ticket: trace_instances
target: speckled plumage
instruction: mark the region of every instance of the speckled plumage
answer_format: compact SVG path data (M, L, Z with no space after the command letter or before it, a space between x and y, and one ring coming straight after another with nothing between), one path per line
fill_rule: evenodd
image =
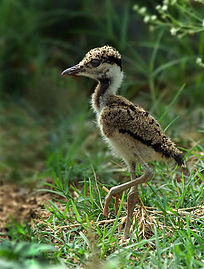
M129 155L130 161L135 158L131 151L136 152L138 146L140 154L144 161L148 162L153 160L171 158L175 159L178 164L181 165L183 161L182 160L182 153L178 150L173 142L165 135L160 126L158 122L147 112L139 106L135 105L123 97L114 95L110 95L107 104L101 112L99 116L99 126L102 126L102 132L104 136L112 140L112 137L117 134L117 136L126 136L125 143L126 144L129 138L132 150L129 150Z
M100 62L108 62L112 63L112 61L110 60L116 59L116 61L120 62L121 60L121 56L119 52L117 50L110 46L106 45L107 46L99 47L95 48L90 50L85 56L80 63L80 65L85 65L89 64L92 59L98 59L102 61Z
M122 96L116 95L123 79L123 75L121 61L121 55L117 50L110 46L104 46L102 47L93 49L88 52L79 64L65 70L62 74L87 76L98 81L97 86L92 96L92 106L96 114L98 124L103 136L115 153L119 155L126 163L129 169L131 177L131 181L111 188L105 200L104 215L108 217L108 207L111 197L115 197L115 207L116 213L118 208L118 200L124 190L131 188L128 197L128 201L127 205L128 211L124 235L125 239L130 236L130 232L131 222L135 205L138 200L138 184L149 181L153 175L153 170L146 164L153 160L163 160L174 159L180 166L183 162L182 153L169 138L165 135L157 121L147 112L142 108L134 104ZM138 163L140 163L144 169L144 174L138 178L135 177L135 170Z

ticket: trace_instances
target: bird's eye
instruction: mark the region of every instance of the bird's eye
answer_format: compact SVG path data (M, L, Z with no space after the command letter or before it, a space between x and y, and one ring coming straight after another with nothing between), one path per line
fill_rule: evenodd
M100 61L98 59L95 59L91 60L91 65L94 67L98 67L100 65Z

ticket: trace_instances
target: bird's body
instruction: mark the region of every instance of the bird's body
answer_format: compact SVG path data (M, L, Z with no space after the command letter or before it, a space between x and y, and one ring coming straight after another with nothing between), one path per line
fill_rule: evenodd
M135 105L123 97L121 96L111 95L108 99L107 103L99 114L98 121L102 133L113 149L127 164L131 161L137 161L135 157L135 153L138 152L140 156L145 162L149 162L153 160L162 160L172 158L176 160L181 165L181 152L177 149L172 141L165 135L157 121L147 112L142 108Z
M116 154L124 160L128 167L131 175L131 181L112 188L106 198L104 209L104 215L108 216L108 207L111 197L116 197L115 207L117 212L118 204L118 199L124 190L131 188L128 198L128 213L125 230L124 237L128 239L132 216L135 205L138 200L138 184L149 181L153 175L152 169L146 164L153 160L161 160L174 159L180 165L183 163L182 154L171 140L165 135L157 121L147 112L142 108L134 104L122 96L116 95L123 79L123 75L121 61L121 57L118 51L108 45L90 50L79 64L73 67L66 69L62 74L80 75L89 77L97 80L98 84L92 96L92 106L96 114L98 124L103 136ZM135 170L138 163L142 165L145 171L144 175L135 179Z

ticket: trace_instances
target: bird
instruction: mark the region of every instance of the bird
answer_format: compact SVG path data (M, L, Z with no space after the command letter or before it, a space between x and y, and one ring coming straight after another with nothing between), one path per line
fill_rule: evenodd
M97 81L96 87L92 95L91 102L93 110L96 114L97 124L103 137L114 153L120 157L125 163L129 171L131 180L128 182L112 187L105 198L103 213L105 217L108 217L108 206L112 197L115 198L115 212L117 213L118 209L119 199L124 191L130 189L127 199L127 216L124 231L123 238L126 239L130 238L130 230L133 219L133 214L136 204L140 201L139 196L138 185L150 181L153 176L153 169L147 164L152 161L163 161L174 160L180 167L184 161L184 155L164 132L156 119L148 112L138 105L133 103L124 97L119 95L118 91L122 83L124 75L122 65L121 54L112 46L106 45L94 48L87 52L82 60L77 64L64 70L61 74L63 76L69 75L78 76L83 76L88 77ZM136 177L136 168L139 163L142 167L144 172L140 177Z

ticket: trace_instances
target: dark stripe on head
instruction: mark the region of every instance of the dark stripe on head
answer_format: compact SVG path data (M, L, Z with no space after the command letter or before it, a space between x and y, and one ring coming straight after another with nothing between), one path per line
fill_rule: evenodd
M107 56L105 59L105 61L109 63L113 63L117 64L120 68L122 71L122 63L121 59L113 56Z

